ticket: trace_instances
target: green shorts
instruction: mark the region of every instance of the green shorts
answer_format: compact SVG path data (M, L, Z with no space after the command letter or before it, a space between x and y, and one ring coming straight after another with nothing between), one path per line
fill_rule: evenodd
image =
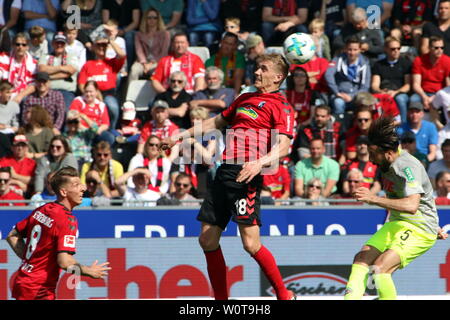
M415 259L430 249L435 243L437 239L437 235L430 234L407 222L403 221L392 221L384 224L382 228L375 233L366 243L366 245L374 247L381 252L384 252L389 249L393 250L400 256L401 262L400 268L403 268Z

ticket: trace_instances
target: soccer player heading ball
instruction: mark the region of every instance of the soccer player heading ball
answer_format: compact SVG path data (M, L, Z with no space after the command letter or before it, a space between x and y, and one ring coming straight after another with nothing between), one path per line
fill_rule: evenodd
M261 170L272 165L288 154L289 147L293 134L294 114L293 109L282 94L278 91L281 84L288 74L288 64L282 56L277 54L259 56L257 61L255 75L255 86L258 92L242 94L226 109L221 114L202 122L200 128L193 127L162 142L162 149L172 147L181 138L186 139L198 132L202 133L231 126L227 131L226 148L223 154L223 163L218 169L212 186L208 191L197 218L202 223L199 241L206 257L208 274L214 291L215 299L228 300L228 293L226 281L226 266L219 242L222 233L231 219L238 224L244 248L257 262L275 290L277 298L281 300L289 300L295 298L294 293L286 289L274 258L269 250L260 243L260 193L262 186ZM276 142L270 149L270 140Z
M355 256L345 296L345 300L361 299L365 291L369 272L369 268L373 268L373 277L380 300L392 300L397 298L396 289L391 276L394 271L403 268L416 258L428 251L435 243L437 239L447 239L447 234L442 232L438 225L439 221L434 199L432 195L433 190L431 183L424 167L416 158L400 148L399 141L393 119L384 117L376 120L371 126L368 132L370 161L380 166L383 180L383 188L387 197L381 197L371 194L367 188L362 187L357 189L354 195L357 200L382 207L389 211L389 220L366 243L359 253Z

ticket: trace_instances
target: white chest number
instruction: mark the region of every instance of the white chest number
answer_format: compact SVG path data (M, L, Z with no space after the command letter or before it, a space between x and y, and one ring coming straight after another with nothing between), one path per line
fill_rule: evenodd
M41 225L37 224L33 227L33 228L31 232L29 244L27 248L26 254L25 258L27 259L25 260L29 260L36 248L38 242L39 242L41 235L42 229Z
M245 198L235 201L236 209L239 215L245 215L247 212L246 208L247 202Z

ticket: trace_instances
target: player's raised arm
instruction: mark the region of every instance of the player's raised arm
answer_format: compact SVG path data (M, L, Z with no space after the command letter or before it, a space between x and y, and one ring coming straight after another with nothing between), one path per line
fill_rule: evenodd
M95 279L102 278L107 275L107 271L112 269L109 266L109 261L101 264L96 264L99 262L97 260L90 266L81 265L81 264L77 262L75 258L70 254L66 252L59 252L57 258L57 262L60 267L68 272L77 274L78 273L83 276L88 276Z
M21 259L23 259L26 245L24 240L22 236L19 233L16 228L13 228L8 235L6 239L6 240L17 256Z

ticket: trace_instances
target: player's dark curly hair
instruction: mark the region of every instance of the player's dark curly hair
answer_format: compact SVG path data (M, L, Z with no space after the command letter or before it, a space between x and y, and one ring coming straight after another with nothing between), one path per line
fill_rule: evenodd
M399 137L396 131L397 128L394 121L393 117L381 117L374 121L369 129L368 134L369 145L374 145L380 148L385 151L397 151L400 141Z

